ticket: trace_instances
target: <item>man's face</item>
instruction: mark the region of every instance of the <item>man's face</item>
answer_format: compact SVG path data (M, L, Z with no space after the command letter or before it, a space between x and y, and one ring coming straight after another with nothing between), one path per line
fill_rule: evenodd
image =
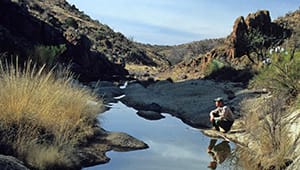
M218 107L222 106L222 101L216 101L215 103L216 107Z

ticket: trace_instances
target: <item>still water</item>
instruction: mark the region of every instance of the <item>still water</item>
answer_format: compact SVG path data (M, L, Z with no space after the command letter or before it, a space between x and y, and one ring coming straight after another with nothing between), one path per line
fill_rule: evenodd
M209 169L207 167L211 159L207 152L207 148L211 139L203 135L200 131L185 124L180 120L168 114L162 114L167 117L160 120L150 121L138 116L135 109L128 107L122 103L119 102L111 105L111 109L102 114L99 118L102 127L108 131L125 132L143 141L149 145L149 149L126 152L118 152L112 151L107 153L107 156L111 158L109 163L87 168L84 170L164 170L202 170ZM220 165L216 168L224 170L230 169L226 161ZM220 138L217 143L222 141ZM232 149L233 144L230 145Z

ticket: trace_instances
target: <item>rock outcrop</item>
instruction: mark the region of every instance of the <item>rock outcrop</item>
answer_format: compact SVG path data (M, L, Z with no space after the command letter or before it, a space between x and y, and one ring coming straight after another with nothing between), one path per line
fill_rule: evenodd
M235 20L232 33L229 35L225 41L225 43L228 48L226 52L228 60L229 59L233 59L237 57L240 57L244 55L248 55L249 51L247 44L249 42L245 42L245 34L249 34L251 30L255 30L259 31L262 35L264 35L268 37L272 37L274 42L278 41L278 44L282 43L284 39L288 37L290 34L289 30L287 30L280 25L277 24L271 21L271 19L269 11L265 10L260 10L255 13L250 13L245 19L242 15ZM265 44L265 47L267 48L272 44Z
M125 133L119 132L109 132L102 129L99 129L98 133L94 138L94 139L89 141L88 145L83 146L79 149L77 154L79 155L81 163L81 165L85 167L92 166L99 164L103 164L109 162L110 158L106 156L106 152L113 150L122 152L126 151L130 151L142 149L147 149L149 146L145 143Z

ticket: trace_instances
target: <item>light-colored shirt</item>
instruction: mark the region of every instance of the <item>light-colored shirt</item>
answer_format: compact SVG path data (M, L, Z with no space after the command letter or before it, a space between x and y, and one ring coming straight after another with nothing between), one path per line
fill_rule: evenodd
M234 121L234 117L232 112L230 108L227 106L221 106L223 107L218 107L210 112L210 117L214 117L215 119L226 120L230 121ZM218 117L214 116L214 114L216 114L220 116Z

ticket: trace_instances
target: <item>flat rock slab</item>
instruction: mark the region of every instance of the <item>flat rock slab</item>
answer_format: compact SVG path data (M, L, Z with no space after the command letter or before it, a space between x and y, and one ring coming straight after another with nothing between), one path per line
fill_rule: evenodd
M145 143L125 133L121 132L111 132L106 136L106 140L110 143L110 145L114 151L129 151L141 149L147 149L148 147L149 146Z
M149 85L145 87L138 83L134 83L130 84L124 90L125 97L121 99L123 103L138 110L150 111L154 111L164 113L168 113L181 119L186 123L194 127L210 127L209 118L208 116L210 111L215 108L213 100L217 97L223 97L225 100L228 99L228 91L233 91L238 89L231 84L220 83L206 80L191 80L189 81L173 83L166 81L160 81ZM232 99L232 93L230 97Z
M80 155L80 156L82 164L84 167L93 166L98 164L102 164L106 163L110 161L110 158L106 156L106 152L111 151L111 150L123 152L124 151L130 151L143 149L147 149L148 145L142 141L139 140L125 133L121 132L108 132L102 129L101 129L99 134L92 140L91 140L89 144L79 149L79 153L76 154Z

